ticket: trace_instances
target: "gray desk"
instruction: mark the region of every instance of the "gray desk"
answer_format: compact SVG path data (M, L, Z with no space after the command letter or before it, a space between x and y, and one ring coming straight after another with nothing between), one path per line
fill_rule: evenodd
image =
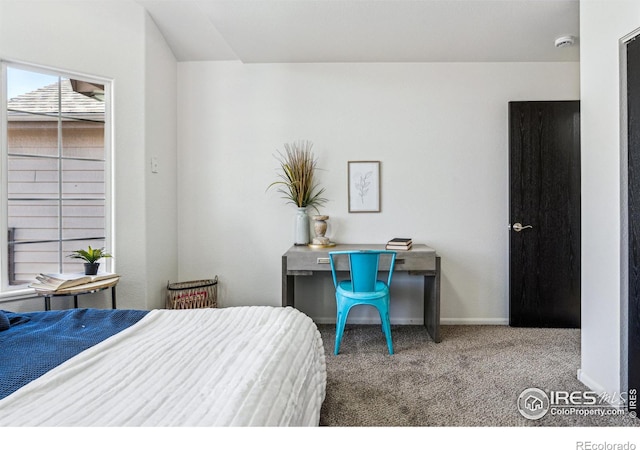
M424 280L424 325L432 339L436 342L441 342L440 329L440 258L433 249L421 244L414 244L410 251L397 251L395 272L407 272L411 275L422 276ZM343 244L328 248L316 249L307 246L292 246L282 257L282 306L295 306L295 277L302 276L311 276L315 273L331 271L328 252L361 249L384 249L384 245L374 244L369 245L365 244L360 245ZM337 270L348 271L348 263L344 261L338 261ZM380 271L388 270L388 264L381 260Z

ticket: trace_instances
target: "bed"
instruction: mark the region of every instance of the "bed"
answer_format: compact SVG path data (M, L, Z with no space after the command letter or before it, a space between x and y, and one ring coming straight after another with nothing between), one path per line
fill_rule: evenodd
M40 352L44 355L61 352L19 346L27 327L45 329L61 322L52 315L62 314L71 325L62 327L69 335L59 343L51 344L52 339L37 337L37 341L62 348L80 346L79 352L45 370L17 383L0 401L0 426L318 426L326 388L326 365L321 336L313 321L303 313L291 307L249 306L213 309L131 311L115 310L127 316L123 326L120 319L109 337L92 337L97 343L79 344L75 336L98 328L114 314L108 310L77 310L14 314L5 312L5 331L0 331L0 366L7 366L16 359L28 361ZM16 376L3 374L0 384L5 385ZM43 317L48 320L41 326L35 324ZM97 325L90 321L91 315L98 317ZM26 367L17 372L29 373ZM48 358L35 357L38 362Z

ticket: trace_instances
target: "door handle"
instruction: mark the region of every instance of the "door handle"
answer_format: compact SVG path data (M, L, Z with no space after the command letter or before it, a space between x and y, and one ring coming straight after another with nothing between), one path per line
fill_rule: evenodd
M527 228L533 228L533 226L529 225L524 226L520 223L515 223L512 225L512 229L517 232L521 232L523 230Z

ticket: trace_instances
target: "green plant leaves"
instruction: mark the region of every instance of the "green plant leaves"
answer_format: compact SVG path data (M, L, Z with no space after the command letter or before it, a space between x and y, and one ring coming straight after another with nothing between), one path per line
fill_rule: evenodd
M93 248L89 245L87 250L81 249L75 251L71 253L68 257L76 259L80 259L85 261L88 263L96 263L99 259L112 257L112 254L106 253L104 248Z
M285 144L285 153L278 152L277 158L280 164L281 173L278 174L279 180L270 184L267 189L278 186L277 191L282 194L287 203L291 203L299 207L311 207L318 211L318 207L327 202L327 199L321 196L325 192L325 188L321 188L314 177L317 166L317 160L311 150L313 144L308 141L297 141L291 144Z

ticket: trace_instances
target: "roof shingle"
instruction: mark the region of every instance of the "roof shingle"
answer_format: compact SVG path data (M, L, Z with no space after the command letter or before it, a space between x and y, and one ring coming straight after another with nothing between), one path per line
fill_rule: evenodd
M9 114L12 115L23 113L40 114L56 114L59 112L58 89L58 83L54 83L21 95L8 100L8 105ZM83 117L89 116L99 119L104 115L104 102L73 91L70 80L64 78L61 82L61 114L70 116L79 115Z

